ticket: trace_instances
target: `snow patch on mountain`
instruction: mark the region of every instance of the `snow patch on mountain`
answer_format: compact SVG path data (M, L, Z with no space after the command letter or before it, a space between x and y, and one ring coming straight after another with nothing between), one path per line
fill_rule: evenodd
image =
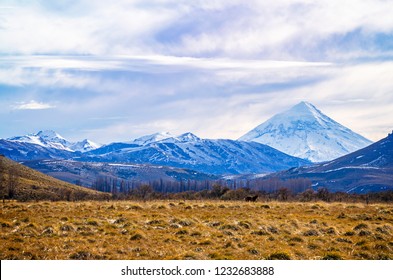
M148 135L147 135L137 138L130 142L129 143L134 144L141 145L139 146L147 145L151 143L166 139L171 138L175 137L174 136L168 132L158 132L160 133L156 133Z
M101 145L87 139L85 139L81 141L75 143L70 146L70 149L74 151L85 152L86 152L99 148Z

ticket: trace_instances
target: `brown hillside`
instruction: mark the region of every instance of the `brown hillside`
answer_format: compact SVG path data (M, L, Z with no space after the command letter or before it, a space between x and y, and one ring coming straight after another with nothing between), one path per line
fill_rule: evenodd
M110 194L99 192L64 182L46 175L15 162L5 157L0 155L0 198L14 199L23 201L34 200L67 200L71 201L76 200L101 200L110 198Z

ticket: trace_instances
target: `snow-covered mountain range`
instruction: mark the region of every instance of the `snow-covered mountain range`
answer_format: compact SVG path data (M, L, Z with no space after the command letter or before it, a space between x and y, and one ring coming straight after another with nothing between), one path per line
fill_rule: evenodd
M209 139L202 139L189 132L176 136L171 136L167 133L163 134L156 134L142 137L128 143L113 143L87 153L83 155L84 160L90 161L107 162L123 162L146 163L192 169L201 172L212 174L233 174L256 173L267 173L288 168L309 164L308 161L293 157L268 146L259 143L220 139L215 140Z
M369 145L370 141L336 122L325 115L310 103L302 102L286 111L276 115L237 140L219 139L202 139L189 132L175 136L167 132L143 136L127 142L116 142L101 146L85 139L79 142L70 142L54 131L49 130L23 136L13 137L5 140L0 138L0 152L14 160L21 161L48 159L61 159L91 162L124 163L151 164L156 165L190 169L208 174L222 175L227 174L265 174L310 164L310 160L316 162L321 162L339 157Z
M19 136L13 137L6 139L9 141L17 142L35 144L47 148L69 151L70 152L86 152L100 147L101 146L89 140L85 139L81 141L77 142L71 142L67 140L56 132L52 130L44 130L34 134L30 134L23 136Z
M56 159L73 160L92 162L123 163L149 164L191 169L202 173L219 175L226 174L268 173L309 164L309 161L288 155L268 146L259 143L220 139L202 139L189 132L176 136L166 133L158 133L141 137L128 142L120 142L108 144L94 149L95 145L87 140L75 143L71 143L54 131L40 131L39 133L10 138L6 140L0 140L0 152L13 160L20 161Z
M288 110L275 115L271 118L239 138L240 141L256 142L268 145L290 155L309 160L313 162L321 162L331 160L370 145L371 141L343 126L330 118L324 114L314 106L307 102L301 102Z

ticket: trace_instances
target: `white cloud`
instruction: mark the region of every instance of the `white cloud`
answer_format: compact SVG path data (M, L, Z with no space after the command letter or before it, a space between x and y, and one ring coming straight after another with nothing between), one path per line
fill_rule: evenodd
M323 62L286 61L247 60L223 58L201 58L166 56L159 55L149 56L143 56L8 56L0 58L0 63L4 66L0 67L0 84L19 86L26 86L30 85L41 86L80 88L90 88L96 91L113 91L119 89L119 83L109 82L117 77L104 78L114 71L135 72L151 75L162 73L186 72L192 75L197 71L205 71L216 77L215 83L224 83L255 78L259 84L264 79L269 82L278 81L283 78L288 79L305 76L314 75L332 67L335 64Z
M109 2L83 0L66 2L62 5L46 1L13 1L13 5L2 9L0 4L0 53L37 54L41 53L62 54L129 55L156 55L253 58L294 60L299 59L309 59L313 55L332 55L327 59L334 59L334 51L360 51L365 47L350 41L344 50L337 44L337 40L345 41L345 35L355 31L366 38L370 38L368 44L372 44L372 36L378 33L393 33L393 5L388 1L365 0L361 1L353 0L344 1L334 0L260 1L222 0L210 1L175 1L171 0L151 1L120 0Z
M133 1L117 1L111 5L97 1L83 1L79 3L75 2L70 4L78 6L81 10L75 9L71 12L58 9L47 9L51 4L43 2L39 3L20 3L0 15L0 42L0 52L15 54L35 54L46 53L77 54L91 54L132 53L149 50L148 43L154 30L161 28L167 20L175 18L171 9L145 9ZM147 42L140 39L145 38Z
M36 102L38 101L31 100L31 101L23 103L21 103L12 107L15 110L43 110L47 109L56 108L56 106L49 104L41 102Z

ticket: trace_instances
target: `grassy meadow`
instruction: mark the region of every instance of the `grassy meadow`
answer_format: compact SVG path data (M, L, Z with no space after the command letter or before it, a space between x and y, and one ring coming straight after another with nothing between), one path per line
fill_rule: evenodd
M393 259L393 204L362 204L311 202L307 203L293 202L277 202L179 201L150 201L146 202L124 201L46 202L7 202L1 204L0 227L0 259L161 259L313 259Z

